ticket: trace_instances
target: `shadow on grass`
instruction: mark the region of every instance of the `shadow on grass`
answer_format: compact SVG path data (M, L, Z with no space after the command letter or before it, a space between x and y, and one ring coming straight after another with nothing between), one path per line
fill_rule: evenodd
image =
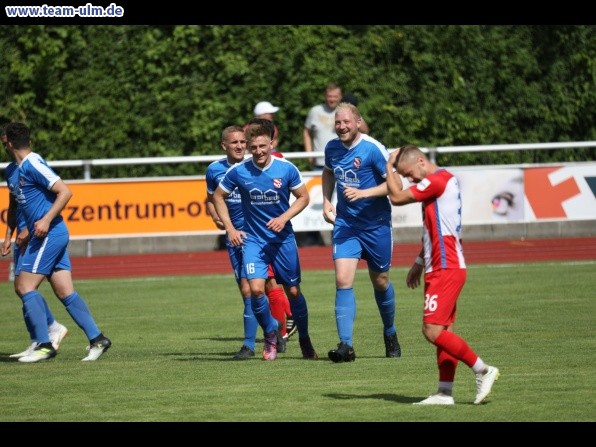
M16 358L10 358L9 356L13 354L14 353L0 353L0 363L7 363L18 362L18 359Z
M216 361L218 362L225 361L240 362L238 363L256 361L262 362L263 360L261 353L258 349L254 357L247 359L239 360L232 358L238 351L214 352L173 352L159 354L162 356L167 357L171 357L176 361L186 362L187 361ZM304 359L299 351L289 354L285 353L280 354L275 361L278 362L286 360L297 360L309 362L313 362L315 360L308 359Z
M325 394L322 396L326 397L339 400L360 399L376 399L399 403L410 404L418 402L426 397L412 397L394 394L387 393L375 394L363 395L340 393L331 393L329 394Z
M243 338L239 337L208 337L204 338L191 338L191 340L196 341L204 340L221 342L225 342L236 341L241 343L243 342ZM263 343L264 339L257 338L255 343Z
M258 346L264 343L264 340L257 338L255 342L257 346L255 346L255 357L247 359L241 360L234 359L233 356L239 351L213 352L206 353L196 352L173 352L163 353L159 355L167 357L180 357L174 360L181 361L225 361L242 362L247 361L262 360L261 353L262 348ZM228 342L235 341L242 344L243 339L238 337L199 337L197 338L191 338L192 341L197 341L204 340L220 342ZM295 340L295 344L298 349L295 355L288 355L285 353L279 353L282 355L276 360L287 359L303 359L299 349L298 338L286 339L286 343L290 343ZM222 358L213 356L221 356Z

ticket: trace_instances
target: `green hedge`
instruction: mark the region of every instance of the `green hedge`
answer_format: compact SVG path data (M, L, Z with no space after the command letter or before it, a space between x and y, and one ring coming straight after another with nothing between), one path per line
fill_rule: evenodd
M596 40L593 26L483 26L461 25L397 26L231 26L170 26L110 25L82 26L9 25L0 27L0 53L3 58L0 85L3 100L0 119L25 121L33 129L34 148L51 160L98 158L219 154L220 131L229 124L242 124L252 117L252 110L257 101L267 100L281 107L276 117L280 132L281 151L303 151L302 134L304 120L310 107L323 101L323 87L332 80L359 97L361 110L370 127L370 134L391 148L410 142L423 146L532 143L596 140ZM440 164L455 165L595 160L595 148L570 150L475 153L441 156ZM205 166L159 165L102 169L100 177L203 174ZM64 169L60 175L80 178L80 171Z

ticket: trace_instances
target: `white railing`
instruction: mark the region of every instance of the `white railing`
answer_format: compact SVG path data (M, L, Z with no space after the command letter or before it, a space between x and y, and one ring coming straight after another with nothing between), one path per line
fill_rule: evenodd
M160 164L205 163L209 163L221 159L223 154L216 155L186 156L154 157L122 158L75 160L47 161L51 167L83 167L83 179L88 180L92 178L91 171L92 167L97 166ZM503 151L532 150L546 150L596 147L596 141L586 141L582 142L536 143L485 145L455 146L421 147L423 151L429 154L431 161L435 162L437 154L448 153ZM303 159L324 156L324 152L283 152L286 159ZM0 163L0 170L4 170L9 163ZM393 148L388 151L396 150Z

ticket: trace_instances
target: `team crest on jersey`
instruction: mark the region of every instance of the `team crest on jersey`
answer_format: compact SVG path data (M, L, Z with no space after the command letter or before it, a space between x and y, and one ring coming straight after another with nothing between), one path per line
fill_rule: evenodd
M273 179L273 186L278 189L282 187L282 179L280 178L275 178L277 179Z
M428 187L430 186L430 181L426 178L425 178L418 183L417 183L416 187L419 191L423 191Z
M362 162L361 158L360 157L356 157L354 160L353 165L355 169L358 169L360 166Z

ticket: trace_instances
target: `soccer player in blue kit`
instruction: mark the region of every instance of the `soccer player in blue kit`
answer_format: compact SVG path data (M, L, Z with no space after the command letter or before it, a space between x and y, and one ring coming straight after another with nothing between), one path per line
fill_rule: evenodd
M395 358L402 356L394 322L395 316L395 292L388 273L391 265L393 244L391 214L391 208L386 181L386 164L389 154L384 145L367 135L360 132L361 115L356 106L348 103L340 103L335 112L335 129L338 137L328 142L325 149L325 166L322 173L323 218L334 225L332 236L336 286L335 307L336 324L340 341L337 348L329 351L328 356L334 363L354 361L353 332L357 306L353 286L358 262L361 258L367 261L370 279L374 290L374 295L382 321L386 357ZM337 184L337 207L332 202L332 197Z
M111 342L98 328L85 302L74 288L68 250L69 236L68 228L60 214L72 196L71 190L57 174L53 171L41 156L31 150L30 129L22 123L8 123L5 128L7 144L6 148L18 165L18 183L8 185L17 200L19 208L22 212L30 235L30 239L15 268L15 290L22 300L33 329L38 345L31 354L19 358L19 362L32 363L55 357L57 352L50 341L43 296L37 291L44 278L51 278L52 289L73 319L89 339L88 354L82 361L95 361L111 346Z
M278 321L272 316L265 292L265 285L268 275L268 264L272 265L277 282L282 284L289 299L292 313L298 328L298 336L303 358L313 360L318 358L310 339L308 331L308 315L307 302L300 288L301 270L294 232L290 220L304 209L309 203L309 194L297 167L286 159L271 156L273 146L269 128L263 125L250 124L244 133L252 157L231 167L219 184L213 195L213 201L217 213L223 224L229 240L233 246L243 246L243 264L245 273L250 285L252 310L265 335L263 360L275 360L277 356ZM240 193L244 218L244 228L241 232L232 224L225 199L237 188ZM290 206L290 194L294 195L295 200Z
M29 235L23 215L22 211L18 207L17 200L12 191L16 191L16 186L19 180L19 173L18 166L13 159L7 166L4 171L5 178L9 189L9 206L7 212L7 225L5 237L1 249L2 256L8 255L12 249L12 236L16 232L13 254L13 266L18 265L20 256L24 251L29 239ZM44 306L49 332L49 337L53 347L57 351L65 336L68 334L68 329L57 321L54 317L45 299L42 300ZM11 358L19 358L28 356L33 353L38 344L35 334L25 307L23 305L22 310L25 323L31 342L27 349L23 351L9 356ZM0 137L5 148L7 145L6 134L3 126ZM6 149L9 154L11 153Z
M208 167L206 173L206 179L208 199L207 205L210 213L218 228L223 229L223 224L215 211L213 203L213 194L226 172L233 164L244 161L246 149L246 142L243 129L238 126L228 126L222 131L221 145L226 153L226 157L212 163ZM243 299L243 321L244 335L243 344L240 351L233 357L238 360L246 359L254 356L255 343L258 324L251 308L250 293L250 288L242 268L242 247L234 247L226 237L226 246L237 284ZM244 219L242 211L240 193L235 189L231 194L227 196L226 201L230 217L236 228L242 228Z
M231 166L244 160L246 149L246 141L243 128L233 125L225 128L222 133L221 140L221 146L227 155L220 160L212 162L208 167L206 173L207 194L208 198L207 205L210 214L218 228L225 229L215 209L213 202L213 195L215 190L227 171ZM243 322L244 336L242 348L234 355L234 360L244 360L254 357L255 346L258 323L251 308L251 296L250 287L244 271L242 262L243 254L243 246L233 246L227 237L226 246L235 277L243 300ZM226 203L231 220L235 228L241 230L245 227L240 193L235 190L226 197ZM282 336L277 342L277 352L285 352L285 341ZM271 292L266 289L266 293L270 302L272 301ZM287 300L282 288L278 287L283 299Z

